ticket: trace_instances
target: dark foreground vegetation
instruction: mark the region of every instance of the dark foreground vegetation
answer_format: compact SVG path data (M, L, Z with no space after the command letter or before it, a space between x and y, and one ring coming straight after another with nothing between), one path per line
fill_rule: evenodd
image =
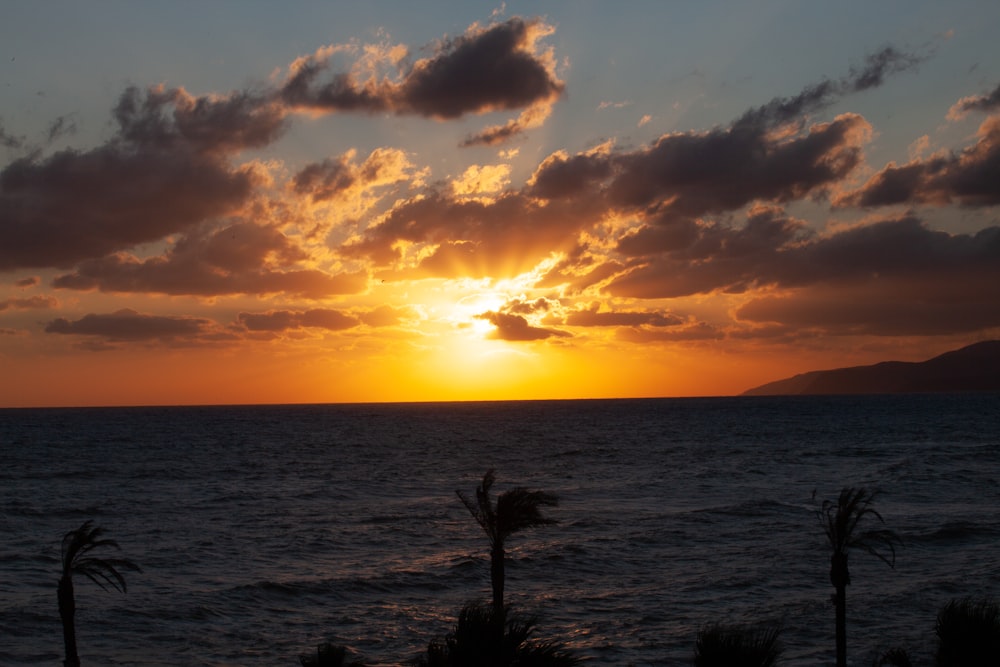
M454 628L444 636L429 640L425 653L408 661L416 667L569 667L584 662L562 642L539 636L539 618L510 608L504 601L506 545L509 538L518 532L556 523L542 509L557 506L558 500L553 494L517 487L491 497L495 474L489 470L471 497L458 490L457 495L487 536L490 550L492 599L488 602L469 601L459 612ZM834 653L838 667L847 665L846 590L851 581L848 563L850 552L861 550L894 567L899 537L884 527L883 517L872 507L878 493L862 488L844 488L835 501L823 501L816 510L831 550L829 580L834 589L833 601L835 622ZM58 588L59 611L63 627L65 667L80 667L76 644L74 575L82 575L102 587L127 592L123 570L141 572L141 568L129 559L97 556L120 548L115 541L103 537L102 529L87 521L62 539L62 572ZM1000 604L990 597L950 600L939 612L934 626L938 644L931 664L937 667L997 667L1000 663ZM783 648L780 623L766 622L755 625L714 624L700 630L694 640L692 663L697 667L768 667L779 665ZM323 642L313 653L299 657L301 667L364 667L371 664L335 642ZM910 667L915 664L904 646L882 652L873 662L873 667Z

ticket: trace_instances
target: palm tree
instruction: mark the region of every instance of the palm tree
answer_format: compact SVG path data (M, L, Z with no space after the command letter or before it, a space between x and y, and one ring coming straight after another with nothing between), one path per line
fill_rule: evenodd
M853 548L862 549L894 568L895 558L895 545L901 542L893 531L882 528L861 532L858 525L869 515L884 524L883 517L870 505L878 493L864 488L844 487L835 503L826 499L818 512L832 551L830 574L830 580L835 589L834 599L836 620L836 649L837 667L846 667L846 586L851 583L848 565L849 550Z
M491 468L484 476L481 485L476 488L475 502L460 491L455 492L488 536L491 549L491 581L493 597L493 607L498 618L502 618L504 607L505 570L504 565L506 540L513 534L529 528L556 523L553 519L543 516L541 510L542 506L555 506L558 502L557 496L540 491L534 491L519 487L505 491L498 496L495 507L490 497L490 490L495 480L495 473Z
M1000 604L992 598L967 598L951 600L938 613L935 630L938 638L938 645L935 664L941 667L976 667L1000 664Z
M109 586L123 593L126 591L126 581L118 568L141 572L141 568L130 560L119 558L101 558L90 555L92 550L104 547L120 549L116 541L101 537L103 529L93 526L93 521L89 520L83 523L80 528L67 532L62 539L61 553L62 573L58 586L58 599L59 611L62 622L65 653L64 667L79 667L80 661L77 651L75 625L75 600L73 580L73 574L83 575L107 591Z
M781 627L774 623L757 626L727 625L711 625L699 631L696 640L694 663L695 667L774 667L783 649L779 639Z

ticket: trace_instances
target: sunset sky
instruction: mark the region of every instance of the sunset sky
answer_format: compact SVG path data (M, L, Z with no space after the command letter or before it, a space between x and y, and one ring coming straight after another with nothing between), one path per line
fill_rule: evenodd
M895 359L917 361L1000 333L1000 2L717 2L286 3L216 2L6 2L0 33L0 406L273 403L728 395L799 372Z

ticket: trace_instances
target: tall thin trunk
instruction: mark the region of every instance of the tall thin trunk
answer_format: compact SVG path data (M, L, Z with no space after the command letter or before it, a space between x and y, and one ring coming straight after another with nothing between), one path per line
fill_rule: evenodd
M835 552L831 558L830 580L835 589L835 599L836 663L837 667L846 667L846 588L850 581L848 566L848 554Z
M836 590L835 598L836 634L836 660L837 667L846 667L847 662L846 657L846 586L839 586Z
M493 596L493 605L495 613L500 617L503 617L504 601L505 573L505 554L504 545L498 542L491 548L491 580Z
M60 617L62 622L64 643L65 659L63 663L65 667L80 667L80 662L77 650L75 627L75 599L73 583L70 576L66 575L60 579L58 587L58 601Z

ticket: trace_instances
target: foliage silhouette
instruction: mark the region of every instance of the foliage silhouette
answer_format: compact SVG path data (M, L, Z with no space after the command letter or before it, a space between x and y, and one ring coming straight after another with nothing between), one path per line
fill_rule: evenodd
M460 612L455 629L442 640L433 640L428 647L426 657L417 663L426 667L537 667L570 667L580 663L580 659L565 649L563 645L557 642L538 640L533 636L537 627L537 619L532 616L524 616L505 609L499 615L492 604L472 602L465 605ZM504 631L498 635L495 630L498 624L502 625Z
M102 558L91 555L92 550L104 548L121 549L116 541L101 537L104 529L94 526L92 520L87 520L77 529L67 532L62 539L61 550L62 573L58 585L58 605L63 628L65 659L63 664L67 667L79 667L80 663L76 644L74 575L83 575L105 590L110 587L123 593L127 591L126 580L119 569L141 572L141 568L130 560L121 558Z
M300 656L300 663L302 667L364 667L364 662L360 660L348 661L348 649L343 646L335 645L329 642L325 642L317 647L317 651L315 656Z
M977 667L995 666L1000 664L1000 604L991 598L964 598L950 601L938 613L935 630L938 638L938 646L935 663L940 667Z
M777 661L782 651L782 647L779 641L780 627L776 625L750 626L728 625L713 625L699 631L696 641L694 663L695 667L772 667Z
M488 536L490 545L491 567L491 583L495 619L503 619L504 608L505 569L504 565L506 540L513 534L529 528L556 523L556 520L543 516L541 507L558 505L557 496L540 491L534 491L519 487L508 490L499 495L494 506L489 494L495 480L495 472L491 469L484 475L482 483L476 489L474 501L460 491L456 491L457 495Z
M873 663L873 667L912 667L912 662L908 653L905 649L899 648L893 648L882 653Z
M870 516L884 524L883 518L871 505L878 493L864 488L845 487L841 491L836 502L824 500L819 511L819 516L832 551L829 578L835 590L836 655L837 667L846 667L846 586L851 583L848 565L848 556L851 549L862 549L894 568L895 556L895 546L901 542L893 531L884 528L861 531L859 525Z

